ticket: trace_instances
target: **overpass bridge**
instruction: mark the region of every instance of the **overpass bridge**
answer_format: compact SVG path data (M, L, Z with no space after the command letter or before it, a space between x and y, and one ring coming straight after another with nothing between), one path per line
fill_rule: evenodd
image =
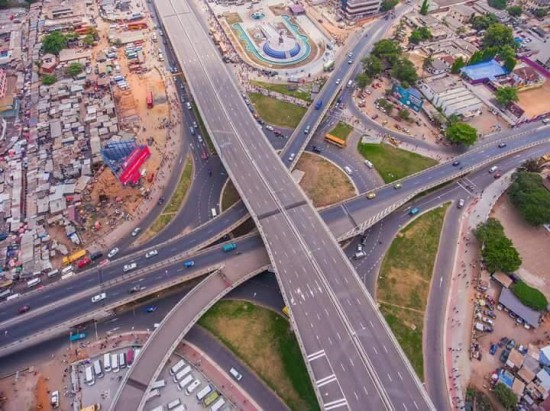
M404 408L413 404L422 409L433 409L430 400L373 301L328 229L259 130L215 48L186 1L158 0L155 4L165 29L189 83L190 88L219 155L261 234L285 299L292 308L292 315L299 344L320 403L323 408L362 409L389 409ZM140 409L141 403L135 399L118 397L112 409Z

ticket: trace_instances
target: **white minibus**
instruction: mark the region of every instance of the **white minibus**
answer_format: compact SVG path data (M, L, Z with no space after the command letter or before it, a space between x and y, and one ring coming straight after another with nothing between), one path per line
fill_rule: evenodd
M188 375L181 381L177 384L177 389L180 391L184 389L192 380L193 382L193 377L190 373L190 375Z
M169 372L172 376L178 373L186 364L186 362L182 359L179 361L172 367L171 368Z
M200 387L201 382L199 379L195 379L186 389L185 391L186 395L191 395L195 389L197 389L199 385Z
M111 357L109 353L105 353L103 357L104 371L106 372L110 372L111 370Z

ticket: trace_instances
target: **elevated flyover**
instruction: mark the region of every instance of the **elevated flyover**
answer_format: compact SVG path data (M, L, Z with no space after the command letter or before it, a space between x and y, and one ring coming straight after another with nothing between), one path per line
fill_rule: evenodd
M158 0L155 4L167 35L170 39L205 124L228 173L260 231L286 301L290 307L299 343L321 406L326 409L404 409L412 406L425 411L433 407L422 386L371 298L328 229L259 130L231 77L212 43L186 1ZM117 410L140 409L140 401L120 396L113 406Z

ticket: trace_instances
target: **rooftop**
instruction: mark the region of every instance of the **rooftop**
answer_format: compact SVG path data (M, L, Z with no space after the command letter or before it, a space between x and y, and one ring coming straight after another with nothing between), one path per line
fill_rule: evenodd
M536 328L539 326L540 317L540 313L522 304L517 298L510 290L506 288L502 288L501 293L499 298L499 302L521 318L530 325Z

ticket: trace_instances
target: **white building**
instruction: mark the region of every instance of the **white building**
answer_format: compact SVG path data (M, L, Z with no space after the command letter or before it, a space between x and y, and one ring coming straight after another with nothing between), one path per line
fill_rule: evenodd
M440 108L445 116L458 115L468 118L480 115L483 104L481 100L463 85L461 81L445 74L446 75L435 76L424 79L417 87L433 105Z

